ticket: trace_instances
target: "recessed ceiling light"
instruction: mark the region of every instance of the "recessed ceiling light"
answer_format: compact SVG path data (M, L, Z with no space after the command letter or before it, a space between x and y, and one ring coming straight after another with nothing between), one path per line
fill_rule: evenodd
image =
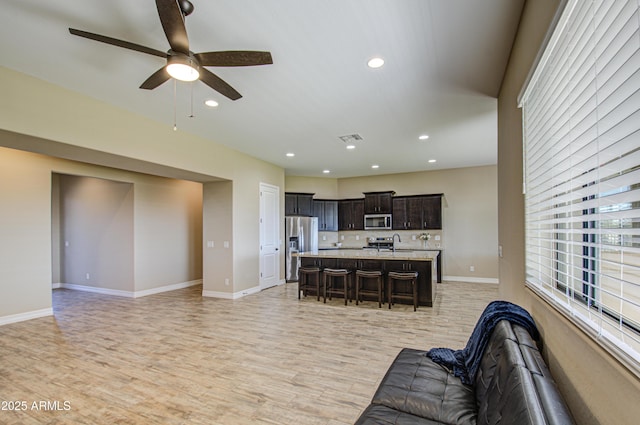
M290 152L285 154L287 155L285 156L290 157L294 157L295 155L295 154Z
M425 134L419 136L419 140L425 140L429 139L429 136Z
M436 159L430 159L429 158L428 163L435 163L436 161Z
M330 173L330 170L326 169L322 171L324 172L322 173L326 174Z
M370 167L373 169L378 169L379 167L379 165L375 164Z
M216 107L218 106L218 102L212 99L210 99L205 101L205 105L211 107Z
M355 149L356 146L352 144L350 144L346 146L346 149L352 150Z
M384 61L382 58L378 57L373 57L375 58L370 59L367 64L369 67L374 69L382 67L384 65Z

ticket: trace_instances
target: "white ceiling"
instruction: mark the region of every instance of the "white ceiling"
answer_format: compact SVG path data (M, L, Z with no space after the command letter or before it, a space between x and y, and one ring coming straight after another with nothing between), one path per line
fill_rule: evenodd
M185 20L192 52L224 50L270 50L274 65L238 68L209 68L245 96L234 102L220 95L201 82L176 84L177 131L189 132L284 167L287 175L347 177L495 164L497 160L497 96L525 0L192 0L196 10ZM169 48L152 0L3 0L0 18L0 65L28 74L172 126L174 122L174 85L172 80L151 91L137 89L144 80L164 64L164 59L69 35L69 27L118 38L166 52ZM364 137L355 150L347 151L339 136L356 133ZM386 65L374 71L365 64L373 56L383 56ZM207 108L202 102L211 98L220 102L217 108ZM422 133L431 136L426 142L417 139ZM285 157L286 152L296 153L294 158Z

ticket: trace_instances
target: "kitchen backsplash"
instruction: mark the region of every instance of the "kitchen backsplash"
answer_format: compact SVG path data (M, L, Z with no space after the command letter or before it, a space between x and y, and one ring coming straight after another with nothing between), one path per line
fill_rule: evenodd
M399 249L444 249L443 245L442 230L433 230L427 231L409 230L403 231L385 230L363 231L319 232L319 239L318 244L320 249L327 248L336 248L337 244L341 244L340 248L360 249L367 245L369 238L390 237L396 233L400 236L401 242L398 241L396 236L395 247ZM422 241L419 237L423 232L432 235L428 241Z

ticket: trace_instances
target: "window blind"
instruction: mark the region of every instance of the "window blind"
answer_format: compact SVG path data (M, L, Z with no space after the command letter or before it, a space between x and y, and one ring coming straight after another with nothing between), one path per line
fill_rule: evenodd
M640 373L640 9L639 0L568 0L540 59L521 95L520 103L523 113L523 156L525 203L526 283L596 339L601 344L636 372Z

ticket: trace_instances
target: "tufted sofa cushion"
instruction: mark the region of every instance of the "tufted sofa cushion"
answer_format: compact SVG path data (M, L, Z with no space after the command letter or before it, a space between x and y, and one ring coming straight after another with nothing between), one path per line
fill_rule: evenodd
M367 408L356 423L358 425L414 425L418 424L423 425L438 425L442 422L434 421L390 408L386 406L371 404Z
M452 375L442 366L435 363L425 355L425 351L405 348L399 354L388 371L373 398L372 403L386 406L390 408L434 421L440 424L476 424L477 409L473 387L461 383L460 379Z

